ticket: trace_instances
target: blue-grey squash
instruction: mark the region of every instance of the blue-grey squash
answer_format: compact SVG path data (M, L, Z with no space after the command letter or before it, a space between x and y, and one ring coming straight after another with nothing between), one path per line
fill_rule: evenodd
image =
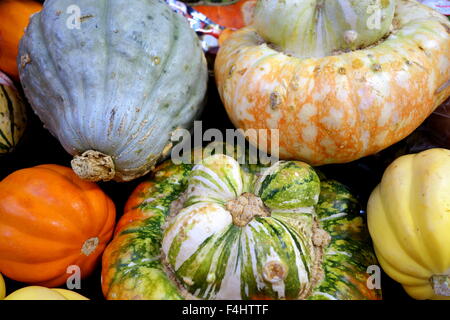
M202 110L207 84L207 64L197 36L184 17L173 12L165 2L160 0L47 0L43 10L32 17L20 44L18 62L20 77L25 93L35 112L53 135L57 137L67 152L73 155L72 168L82 178L92 181L109 180L128 181L143 175L170 152L172 146L171 135L176 129L189 127Z

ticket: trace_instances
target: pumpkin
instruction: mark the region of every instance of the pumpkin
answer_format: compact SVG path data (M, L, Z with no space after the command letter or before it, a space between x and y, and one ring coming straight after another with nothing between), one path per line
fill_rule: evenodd
M2 0L0 3L0 21L3 21L0 25L0 69L8 74L16 80L19 78L17 64L16 62L18 53L19 42L29 21L29 17L33 14L41 10L42 6L39 2L30 0Z
M16 171L0 182L0 236L0 272L14 280L40 286L55 287L65 283L72 273L68 272L68 267L74 265L79 267L81 277L87 277L94 268L107 243L111 238L115 221L115 208L113 203L96 184L82 180L75 175L71 169L57 165L42 165Z
M251 23L253 16L256 0L240 0L236 1L228 1L216 2L202 1L198 4L193 5L194 9L204 14L215 23L227 28L241 28Z
M221 98L234 125L242 129L277 129L279 134L279 155L281 159L302 160L314 165L349 162L377 152L404 138L420 125L432 111L450 96L450 22L443 16L431 9L412 0L380 1L378 8L372 0L360 1L337 1L259 0L256 5L254 23L231 34L222 43L215 62L215 76ZM255 136L249 137L249 141L266 151L272 149L270 135L258 144Z
M72 167L81 178L92 181L108 180L129 181L150 171L158 161L169 155L172 145L171 136L177 129L189 127L201 111L206 90L208 73L206 62L199 40L185 18L173 12L167 4L161 1L138 0L129 2L114 0L110 1L72 0L50 0L45 2L43 10L32 18L20 45L19 64L20 78L31 106L49 130L56 136L67 151L74 156ZM71 5L82 9L79 28L76 23L76 9L72 15L65 14Z
M271 166L253 165L240 165L234 157L216 153L195 165L166 162L160 165L149 179L138 186L128 201L124 214L117 225L114 238L103 254L102 289L107 299L254 299L380 299L381 291L366 287L369 276L367 267L376 264L363 219L359 214L357 202L344 185L332 180L320 180L318 174L306 163L291 161L277 162Z
M373 241L376 254L381 265L388 275L401 284L409 295L416 299L450 299L450 187L450 150L437 148L428 150L420 153L403 156L394 161L387 169L384 174L381 182L375 189L370 197L367 210L369 231Z
M26 108L20 93L19 93L10 79L4 74L0 72L0 155L11 152L16 146L20 140L26 128L27 120Z
M64 289L50 289L45 287L37 286L31 286L19 289L7 296L4 300L90 300L85 297L73 291L68 290Z

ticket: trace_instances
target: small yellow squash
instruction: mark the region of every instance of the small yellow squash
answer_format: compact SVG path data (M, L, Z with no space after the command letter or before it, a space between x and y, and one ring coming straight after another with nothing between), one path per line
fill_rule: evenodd
M372 193L368 205L368 225L378 259L382 267L390 277L402 284L407 293L415 299L450 299L450 150L444 149L431 149L415 155L408 155L401 157L392 163L385 172L381 182Z
M1 300L5 297L6 291L5 287L5 283L2 275L0 273L0 300Z

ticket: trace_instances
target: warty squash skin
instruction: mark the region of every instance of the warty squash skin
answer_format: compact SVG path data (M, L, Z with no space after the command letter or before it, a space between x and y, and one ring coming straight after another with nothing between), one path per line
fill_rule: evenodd
M234 32L222 43L215 64L215 76L221 98L232 121L236 127L244 129L279 129L280 158L301 160L314 165L349 162L377 152L404 138L420 125L430 113L450 96L450 22L443 16L429 8L411 0L397 0L390 32L376 34L378 41L354 51L344 45L356 35L355 45L362 41L368 30L352 30L352 20L343 18L355 16L362 2L358 1L355 7L335 9L331 12L324 12L323 1L306 1L317 4L309 9L321 15L317 26L312 13L309 20L300 14L297 30L291 30L295 16L277 14L277 10L270 11L272 3L285 8L280 12L300 12L294 5L297 1L292 0L282 1L268 0L258 2L254 20L260 22ZM315 34L315 28L326 28L318 34L327 35L327 27L333 30L335 22L341 31L339 40L331 39L325 48L317 45L322 41L306 38L306 34ZM334 21L332 16L340 12L342 17ZM270 24L271 19L276 19L280 25ZM271 147L269 134L269 141L260 145ZM296 40L297 31L303 36ZM370 31L367 37L373 40ZM364 1L368 5L373 1Z
M68 267L74 265L79 267L81 278L87 277L93 270L112 235L115 222L115 206L111 199L94 183L82 180L69 168L56 165L41 165L35 167L18 170L8 176L0 182L0 272L11 279L39 286L52 287L64 284L73 273L67 271Z
M21 81L28 99L38 116L69 153L75 156L71 166L81 178L93 181L106 180L128 181L143 175L171 151L171 135L176 129L190 127L192 122L201 112L207 83L207 67L205 58L198 39L185 18L175 13L163 1L143 0L128 1L122 0L47 0L44 5L44 9L33 17L21 42L18 61ZM73 4L81 9L80 28L69 28L66 24L71 16L65 12Z
M20 141L27 127L27 111L21 95L12 82L6 75L0 72L0 155L9 153L14 150L14 149Z
M384 174L381 182L375 189L370 197L367 210L369 231L373 240L375 251L382 267L389 276L401 284L409 295L416 299L450 299L450 158L450 150L444 149L431 149L420 153L403 156L394 161L387 169ZM439 293L433 285L433 278L442 281L442 286L446 292Z
M269 167L258 165L239 165L234 158L216 154L194 166L185 164L175 165L169 161L160 165L152 176L134 191L116 228L115 237L103 254L102 286L105 297L112 300L195 299L381 299L381 291L367 288L368 266L376 264L363 219L359 214L357 202L344 186L333 180L320 180L315 171L305 163L290 161L277 163Z

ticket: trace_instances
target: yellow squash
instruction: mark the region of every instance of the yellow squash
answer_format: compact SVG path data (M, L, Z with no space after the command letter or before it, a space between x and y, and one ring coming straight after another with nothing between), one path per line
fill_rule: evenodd
M444 149L431 149L415 155L408 155L401 157L392 163L385 172L381 182L372 193L368 205L368 225L378 259L382 267L390 277L402 284L407 293L412 297L418 299L450 299L450 150Z
M52 289L40 286L28 286L20 289L14 292L7 296L4 300L89 300L89 299L73 291L62 289L56 288ZM3 280L0 274L0 301L4 296L1 295L1 290L2 282L4 286Z
M0 273L0 300L2 300L5 296L6 292L5 287L5 283L2 275Z

